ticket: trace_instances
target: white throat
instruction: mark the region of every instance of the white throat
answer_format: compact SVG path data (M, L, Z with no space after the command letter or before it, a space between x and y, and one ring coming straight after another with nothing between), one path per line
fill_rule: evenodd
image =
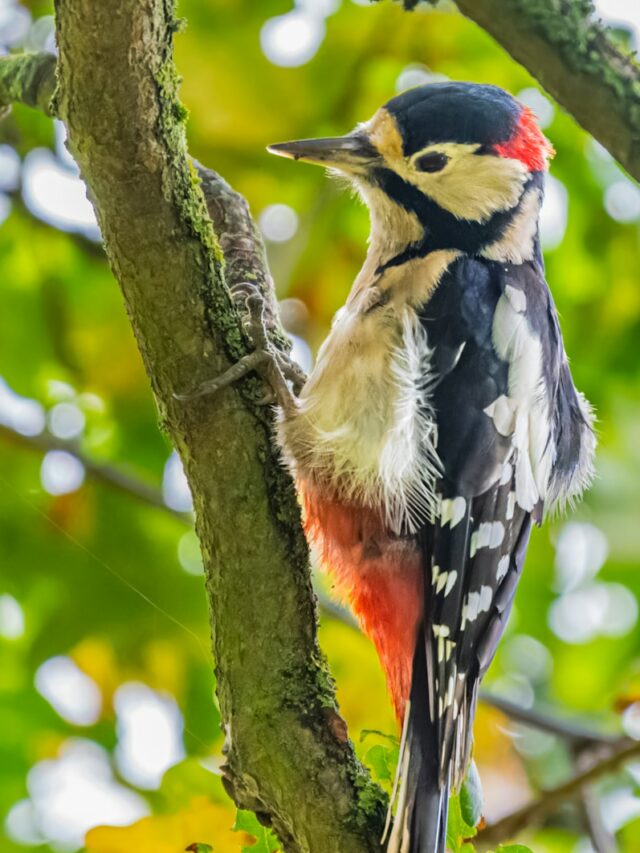
M421 240L425 231L415 214L405 209L389 198L385 192L370 185L357 183L356 187L368 207L370 215L370 230L368 251L364 264L354 283L354 290L359 290L375 281L376 269L404 251L408 246Z

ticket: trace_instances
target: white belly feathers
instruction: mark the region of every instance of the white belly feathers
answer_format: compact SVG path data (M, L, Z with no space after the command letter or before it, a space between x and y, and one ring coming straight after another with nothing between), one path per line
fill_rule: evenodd
M436 451L436 425L429 406L430 354L425 332L409 298L410 290L395 283L393 289L356 287L346 306L336 314L330 334L319 351L317 363L302 392L296 412L281 424L281 440L297 477L335 492L336 498L384 511L386 523L394 533L415 532L435 508L435 482L439 469ZM451 259L444 257L428 283L433 287ZM424 300L426 279L418 277L422 284L417 299ZM398 276L391 269L384 280Z

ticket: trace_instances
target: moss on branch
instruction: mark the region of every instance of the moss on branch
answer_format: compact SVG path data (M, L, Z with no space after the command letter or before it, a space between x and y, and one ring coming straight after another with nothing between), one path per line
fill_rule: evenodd
M182 457L194 499L212 617L212 636L220 706L228 740L227 784L239 805L255 810L276 829L287 851L359 853L378 850L384 799L358 763L337 712L333 685L317 643L315 610L305 542L292 483L280 463L273 440L272 415L252 404L259 381L253 377L215 397L179 403L174 397L222 371L247 351L247 342L225 282L223 254L232 283L246 277L257 282L274 305L271 281L245 203L213 173L197 172L186 152L183 109L177 97L177 78L172 56L172 37L177 28L173 0L120 0L117 16L109 5L91 0L55 0L56 24L60 52L55 110L67 125L70 150L80 166L153 388L163 424ZM201 180L218 229L216 238L202 191Z
M56 59L53 54L44 53L22 54L0 56L0 116L14 103L22 103L28 106L38 108L46 114L51 115L51 101L56 83L55 75Z

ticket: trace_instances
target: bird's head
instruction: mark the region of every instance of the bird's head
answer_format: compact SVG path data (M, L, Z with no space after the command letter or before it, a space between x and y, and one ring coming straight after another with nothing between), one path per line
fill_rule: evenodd
M500 242L520 222L527 234L535 233L543 186L543 174L554 151L536 124L531 112L503 89L489 85L447 82L419 86L395 97L378 110L371 120L342 137L293 141L269 146L271 153L324 166L349 178L368 204L372 217L372 230L386 231L392 251L402 251L403 246L420 246L425 252L448 247L476 254Z

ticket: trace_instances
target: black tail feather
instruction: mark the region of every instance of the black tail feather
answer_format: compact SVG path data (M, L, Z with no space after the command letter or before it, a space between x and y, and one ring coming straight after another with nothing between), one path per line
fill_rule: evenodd
M436 731L429 714L425 643L419 639L414 660L411 699L407 706L408 719L406 736L399 758L400 785L394 825L386 853L445 853L449 789L448 783L443 786L439 783L440 773Z

